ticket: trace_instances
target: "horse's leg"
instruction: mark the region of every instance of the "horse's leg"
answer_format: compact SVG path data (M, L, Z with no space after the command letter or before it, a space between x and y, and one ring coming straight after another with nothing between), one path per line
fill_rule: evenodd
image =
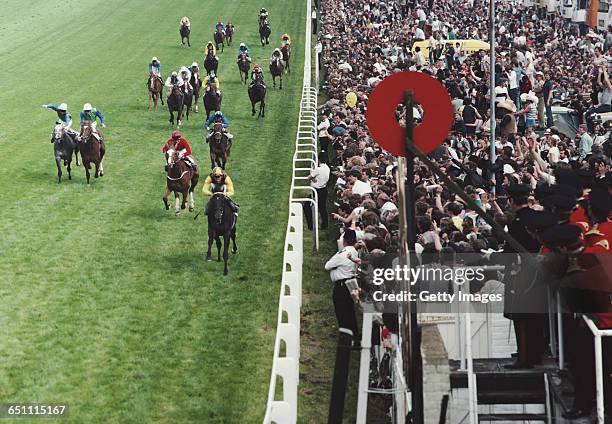
M227 265L229 256L228 254L230 241L230 237L228 233L227 232L224 236L224 249L223 253L224 265L224 275L228 275L228 267Z
M90 162L85 162L84 160L83 164L85 168L86 173L86 177L87 183L88 185L90 182Z
M232 227L231 238L233 244L232 253L233 254L235 254L237 251L238 250L236 242L236 229L235 224L233 228Z
M252 102L252 116L255 116L256 113L255 108L255 102L252 101L251 104Z
M222 158L222 162L221 166L224 171L225 169L225 168L227 160L227 151L225 151Z
M174 190L175 198L175 216L178 217L180 216L180 205L179 192L175 191Z
M273 79L273 86L275 89L276 85L276 76L274 75L272 75Z
M101 157L99 164L99 175L100 177L104 176L104 171L102 159Z
M61 183L62 172L61 167L61 159L58 155L57 157L56 155L55 160L57 168L58 183Z
M212 152L210 153L211 163L211 168L212 170L215 166L216 160L216 154ZM215 141L211 141L211 143L213 142Z
M181 193L182 196L181 209L185 209L186 208L188 193L188 189L182 192Z
M165 207L165 209L168 210L170 206L169 205L168 201L168 197L170 193L170 191L166 185L165 191L164 189L163 200Z
M211 250L214 237L214 230L211 229L209 223L208 236L208 248L206 256L206 260L208 261L212 261Z
M187 38L188 47L192 47L190 45L190 38L188 35Z
M159 93L159 99L161 100L161 104L164 105L163 94L163 86L162 84L161 89Z
M193 192L193 183L188 193L189 195L189 211L192 212L194 211L195 207Z
M71 168L72 154L70 154L68 158L67 168L68 176L69 180L71 180Z
M174 115L173 111L169 110L170 116L169 122L170 122L173 127L174 124Z
M216 237L216 244L218 251L218 257L217 261L221 262L221 242L220 237Z
M282 90L282 79L283 81L282 71L279 77L280 79L280 84L279 89Z
M151 109L151 105L152 95L150 89L148 92L148 111L152 110Z
M99 160L95 162L94 161L95 169L94 178L98 178L100 175L100 162Z
M261 117L265 117L265 103L263 99L262 100L260 104L260 111Z

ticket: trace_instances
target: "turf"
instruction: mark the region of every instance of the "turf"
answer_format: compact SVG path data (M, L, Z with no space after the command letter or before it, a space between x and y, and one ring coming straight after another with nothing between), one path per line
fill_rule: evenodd
M6 71L0 80L0 147L4 153L0 173L0 370L0 402L69 404L67 423L256 423L263 418L269 380L287 212L291 159L302 77L305 3L300 0L267 0L272 28L271 46L258 45L257 13L262 4L250 1L181 2L56 0L5 0L0 11L0 59ZM165 182L161 146L171 132L165 107L156 112L146 112L146 65L153 54L161 59L163 75L195 60L202 64L204 43L210 39L217 17L236 24L235 44L220 54L219 76L224 94L223 107L236 139L227 168L235 183L241 212L238 228L238 254L230 259L230 276L223 278L221 263L203 261L206 238L206 221L184 211L180 219L164 209L161 197ZM49 136L56 115L40 108L40 104L66 101L76 122L82 103L92 102L107 118L105 176L86 185L83 167L73 168L73 179L58 184ZM238 42L245 41L251 48L254 61L266 64L283 31L293 39L293 73L285 78L283 91L268 89L266 119L252 118L246 88L240 85L235 59ZM208 149L203 142L203 114L192 114L182 129L203 169L208 169ZM192 48L179 46L178 21L185 14L192 22ZM198 185L195 205L200 210L205 202Z

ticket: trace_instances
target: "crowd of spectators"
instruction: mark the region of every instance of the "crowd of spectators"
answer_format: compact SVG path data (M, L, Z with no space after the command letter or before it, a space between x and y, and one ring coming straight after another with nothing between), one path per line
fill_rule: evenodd
M429 155L486 213L535 254L545 250L559 252L609 252L610 166L611 147L607 123L599 115L612 111L612 85L608 76L612 69L612 28L604 34L573 24L542 8L526 8L516 1L497 1L495 87L489 90L489 51L466 52L455 40L489 40L487 4L477 0L440 0L420 3L390 0L321 0L321 38L324 73L322 88L329 100L321 107L319 126L320 162L330 162L336 205L329 221L340 223L339 252L327 265L332 272L346 248L360 252L358 257L351 253L343 278L334 280L337 287L368 257L395 257L398 251L397 159L380 148L369 134L365 116L369 94L387 76L406 70L428 73L446 87L452 100L455 121L445 142ZM438 254L447 252L488 254L509 249L505 239L436 177L427 166L414 159L414 204L417 232L415 252ZM495 158L490 158L490 90L496 100ZM568 125L557 125L553 110L562 105L567 116L577 127L575 134ZM592 401L592 396L579 400L568 416L585 415ZM349 323L358 343L358 331L352 317L346 321L346 298L340 311L336 308L339 322ZM532 367L540 359L521 355L520 339L518 367ZM344 100L351 91L358 96L354 108ZM515 327L528 326L535 319L529 315L527 321L515 320ZM415 107L416 124L424 114L435 113ZM397 118L400 125L405 125L403 109L398 105ZM424 41L428 49L413 48L414 42ZM543 214L554 217L551 223L544 222ZM355 299L361 290L349 287ZM534 219L524 212L539 212ZM525 233L525 226L533 220L533 226Z

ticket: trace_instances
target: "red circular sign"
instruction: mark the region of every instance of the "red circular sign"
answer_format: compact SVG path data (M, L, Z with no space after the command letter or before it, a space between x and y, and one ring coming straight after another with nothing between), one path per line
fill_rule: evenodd
M413 134L414 143L419 150L425 153L429 153L442 143L447 136L453 120L453 109L450 98L445 88L435 78L420 72L407 71L394 74L386 78L376 86L369 98L366 114L366 120L371 135L380 146L390 153L396 156L406 156L406 136L405 129L401 127L397 121L395 112L398 104L404 103L404 93L408 90L412 90L414 102L420 104L423 109L423 121L414 127Z

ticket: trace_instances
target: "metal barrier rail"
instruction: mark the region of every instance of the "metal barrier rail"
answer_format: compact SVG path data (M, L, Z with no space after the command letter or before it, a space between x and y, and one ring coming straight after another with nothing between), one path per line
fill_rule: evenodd
M596 382L596 400L597 420L598 424L604 424L604 416L605 415L604 404L603 367L602 348L602 337L612 337L612 329L599 329L591 319L585 315L582 316L584 320L592 333L594 337L595 364Z
M311 87L312 48L311 43L311 20L312 0L307 0L305 43L304 76L294 154L292 160L292 175L289 199L289 215L284 248L282 278L280 292L276 334L267 403L263 424L293 424L297 423L300 345L300 310L302 302L303 229L303 214L302 203L309 202L313 213L313 244L315 251L319 248L318 231L318 200L316 190L310 186L307 175L317 166L317 87ZM279 393L279 399L276 398L278 378L282 378L282 389Z

